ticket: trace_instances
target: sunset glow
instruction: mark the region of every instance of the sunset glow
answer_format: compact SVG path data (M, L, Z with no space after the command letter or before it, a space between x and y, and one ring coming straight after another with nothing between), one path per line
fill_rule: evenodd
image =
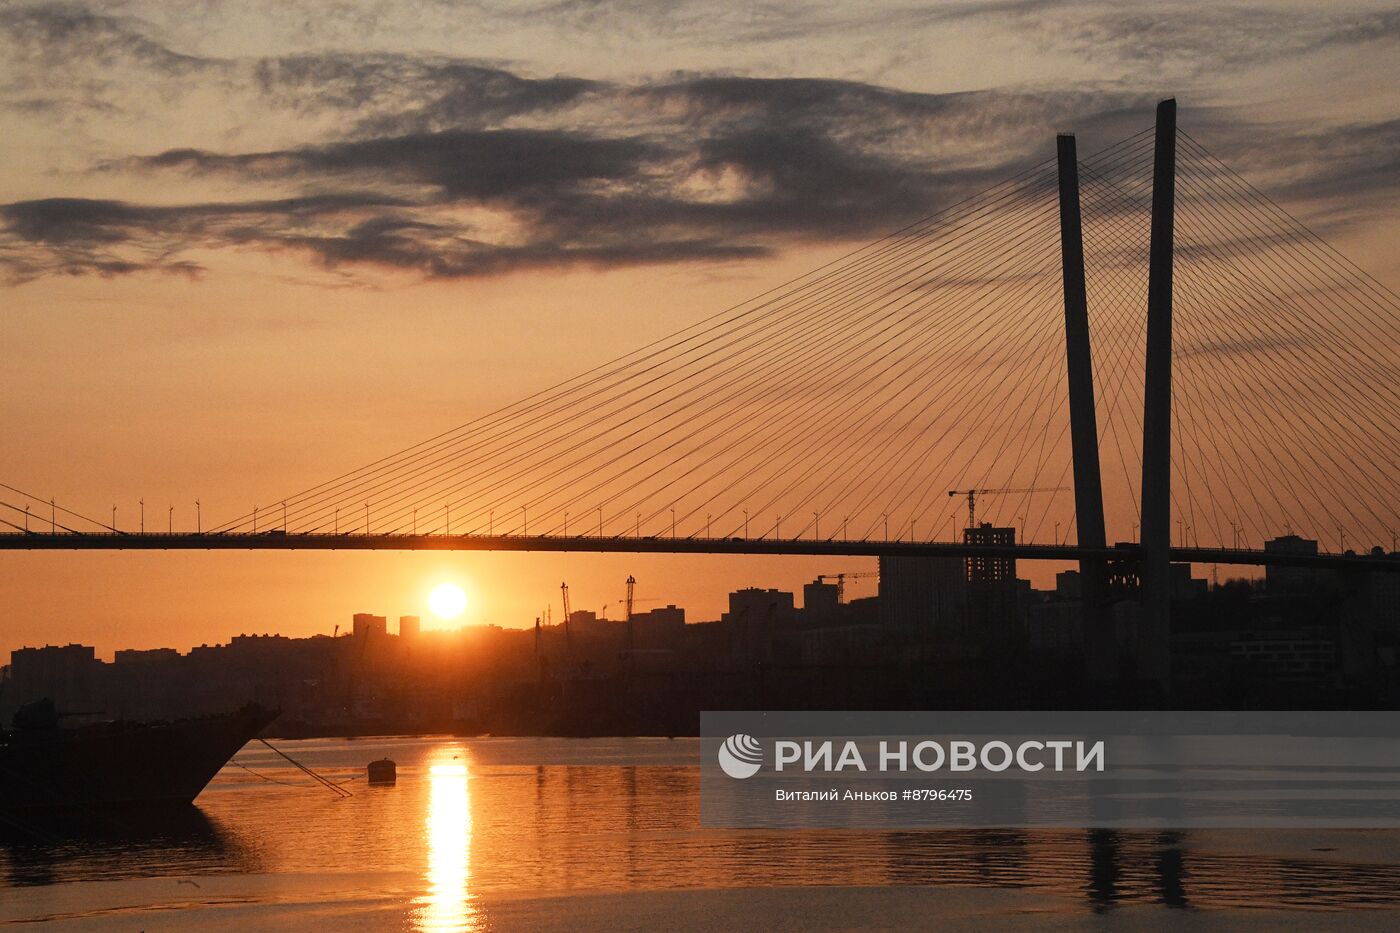
M124 531L207 531L260 507L259 532L282 524L340 534L365 530L633 533L671 534L670 496L597 514L588 463L546 461L580 502L546 502L533 491L467 489L394 511L375 499L298 512L297 491L484 415L812 270L1052 156L1055 132L1078 131L1084 156L1148 127L1158 97L1180 95L1183 128L1392 291L1397 281L1393 95L1393 26L1375 4L1250 4L1213 9L1167 4L1145 33L1123 28L1114 7L968 4L945 16L884 2L859 18L836 6L765 5L742 15L723 4L649 5L620 16L527 16L516 4L427 5L404 2L202 6L198 18L149 0L111 5L17 3L1 12L0 285L6 292L5 344L25 348L5 364L9 431L0 478L38 496L5 517L37 528L48 500ZM427 628L448 618L422 603L448 576L424 554L393 561L349 550L297 555L120 554L79 566L60 553L25 552L0 566L9 612L0 653L59 640L94 645L98 652L219 643L252 624L298 638L346 624L357 610L394 615L421 610ZM1009 396L1015 373L1047 387L1025 449L1046 479L1014 475L988 434L909 426L951 477L908 471L930 497L842 493L885 473L854 468L885 421L850 416L849 449L830 447L811 485L842 505L806 504L807 489L770 508L744 484L716 508L703 488L677 513L677 535L730 536L776 532L833 535L862 500L848 534L955 539L967 514L945 491L974 485L1057 486L1069 453L1059 422L1055 334L982 313L1043 369L943 338L910 374L932 360L945 381L918 389L1028 419ZM1245 315L1201 305L1182 320L1183 413L1212 457L1181 458L1178 488L1208 498L1173 536L1209 546L1255 545L1292 527L1334 550L1392 544L1387 517L1329 520L1313 498L1289 508L1320 516L1308 523L1220 478L1265 468L1234 453L1242 427L1208 390L1257 356L1298 351L1295 335L1273 345L1248 335L1279 303L1259 289ZM872 572L871 560L571 554L464 556L453 570L470 578L461 620L527 628L568 578L576 607L601 612L631 574L699 620L717 620L735 586L798 588L821 572ZM1090 280L1105 397L1103 484L1110 542L1136 538L1136 319L1102 320L1103 304L1144 276L1103 261ZM1038 493L1028 503L988 496L984 516L1040 544L1074 538L1071 495ZM704 451L656 479L724 487L739 474ZM843 408L814 399L793 436L841 435ZM735 442L766 420L753 407L724 407L743 427L710 433ZM961 366L993 362L984 392L958 391ZM1028 579L1045 588L1068 563L1027 563ZM948 270L944 315L974 282ZM1334 456L1327 442L1279 450L1281 459ZM492 471L440 473L455 485L498 481ZM804 476L773 458L753 478ZM1264 402L1303 409L1305 396L1275 392ZM1299 382L1330 387L1331 375L1297 369ZM888 331L869 325L851 332L874 342ZM1205 214L1184 205L1183 231ZM1185 269L1183 290L1207 280ZM930 403L927 418L959 408Z
M453 583L444 583L437 586L432 592L429 598L429 604L432 611L438 618L446 620L454 619L460 616L466 608L467 600L465 591L459 586Z

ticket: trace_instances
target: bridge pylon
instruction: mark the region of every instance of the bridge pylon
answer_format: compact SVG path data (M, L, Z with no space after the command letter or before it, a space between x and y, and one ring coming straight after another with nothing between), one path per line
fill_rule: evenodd
M1138 638L1136 679L1156 682L1165 690L1170 682L1170 539L1173 273L1176 142L1176 101L1170 98L1159 102L1156 115L1145 364L1141 507L1141 541L1142 617Z
M1076 139L1072 134L1060 134L1057 139L1059 209L1068 386L1077 540L1081 547L1103 549L1106 539L1093 373L1088 316ZM1119 676L1115 638L1108 620L1107 591L1108 570L1104 561L1083 557L1079 562L1083 616L1086 672L1091 680L1113 680Z

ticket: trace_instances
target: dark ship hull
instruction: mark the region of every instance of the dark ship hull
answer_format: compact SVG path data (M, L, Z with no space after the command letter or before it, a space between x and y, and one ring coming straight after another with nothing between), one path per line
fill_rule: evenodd
M73 810L189 804L232 757L279 714L251 703L235 713L153 723L111 722L70 729L20 729L0 735L0 810Z

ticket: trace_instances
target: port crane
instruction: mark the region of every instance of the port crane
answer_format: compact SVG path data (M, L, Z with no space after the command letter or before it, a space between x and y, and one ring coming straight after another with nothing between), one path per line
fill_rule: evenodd
M633 617L634 593L636 581L634 575L629 575L626 582L626 592L625 613L627 648L629 655L629 662L634 649L634 636Z
M571 638L569 620L571 615L568 585L566 581L561 583L561 588L563 608L563 620L566 648L566 654L571 651Z
M962 490L949 490L948 497L966 496L968 509L968 528L976 528L975 513L977 496L1017 494L1069 491L1069 487L1059 486L1056 487L1031 487L1013 488L1009 487L991 488L978 488Z
M817 581L822 584L830 580L835 580L837 585L837 603L845 603L845 580L850 579L875 578L879 576L878 571L862 571L860 572L841 572L833 574L821 574L817 576Z

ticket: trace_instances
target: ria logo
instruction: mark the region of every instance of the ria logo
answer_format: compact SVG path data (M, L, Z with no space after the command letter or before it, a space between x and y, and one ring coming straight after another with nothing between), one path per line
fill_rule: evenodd
M752 736L740 733L732 735L725 740L718 752L718 762L725 775L735 779L747 779L759 771L763 760L763 752L761 744Z

